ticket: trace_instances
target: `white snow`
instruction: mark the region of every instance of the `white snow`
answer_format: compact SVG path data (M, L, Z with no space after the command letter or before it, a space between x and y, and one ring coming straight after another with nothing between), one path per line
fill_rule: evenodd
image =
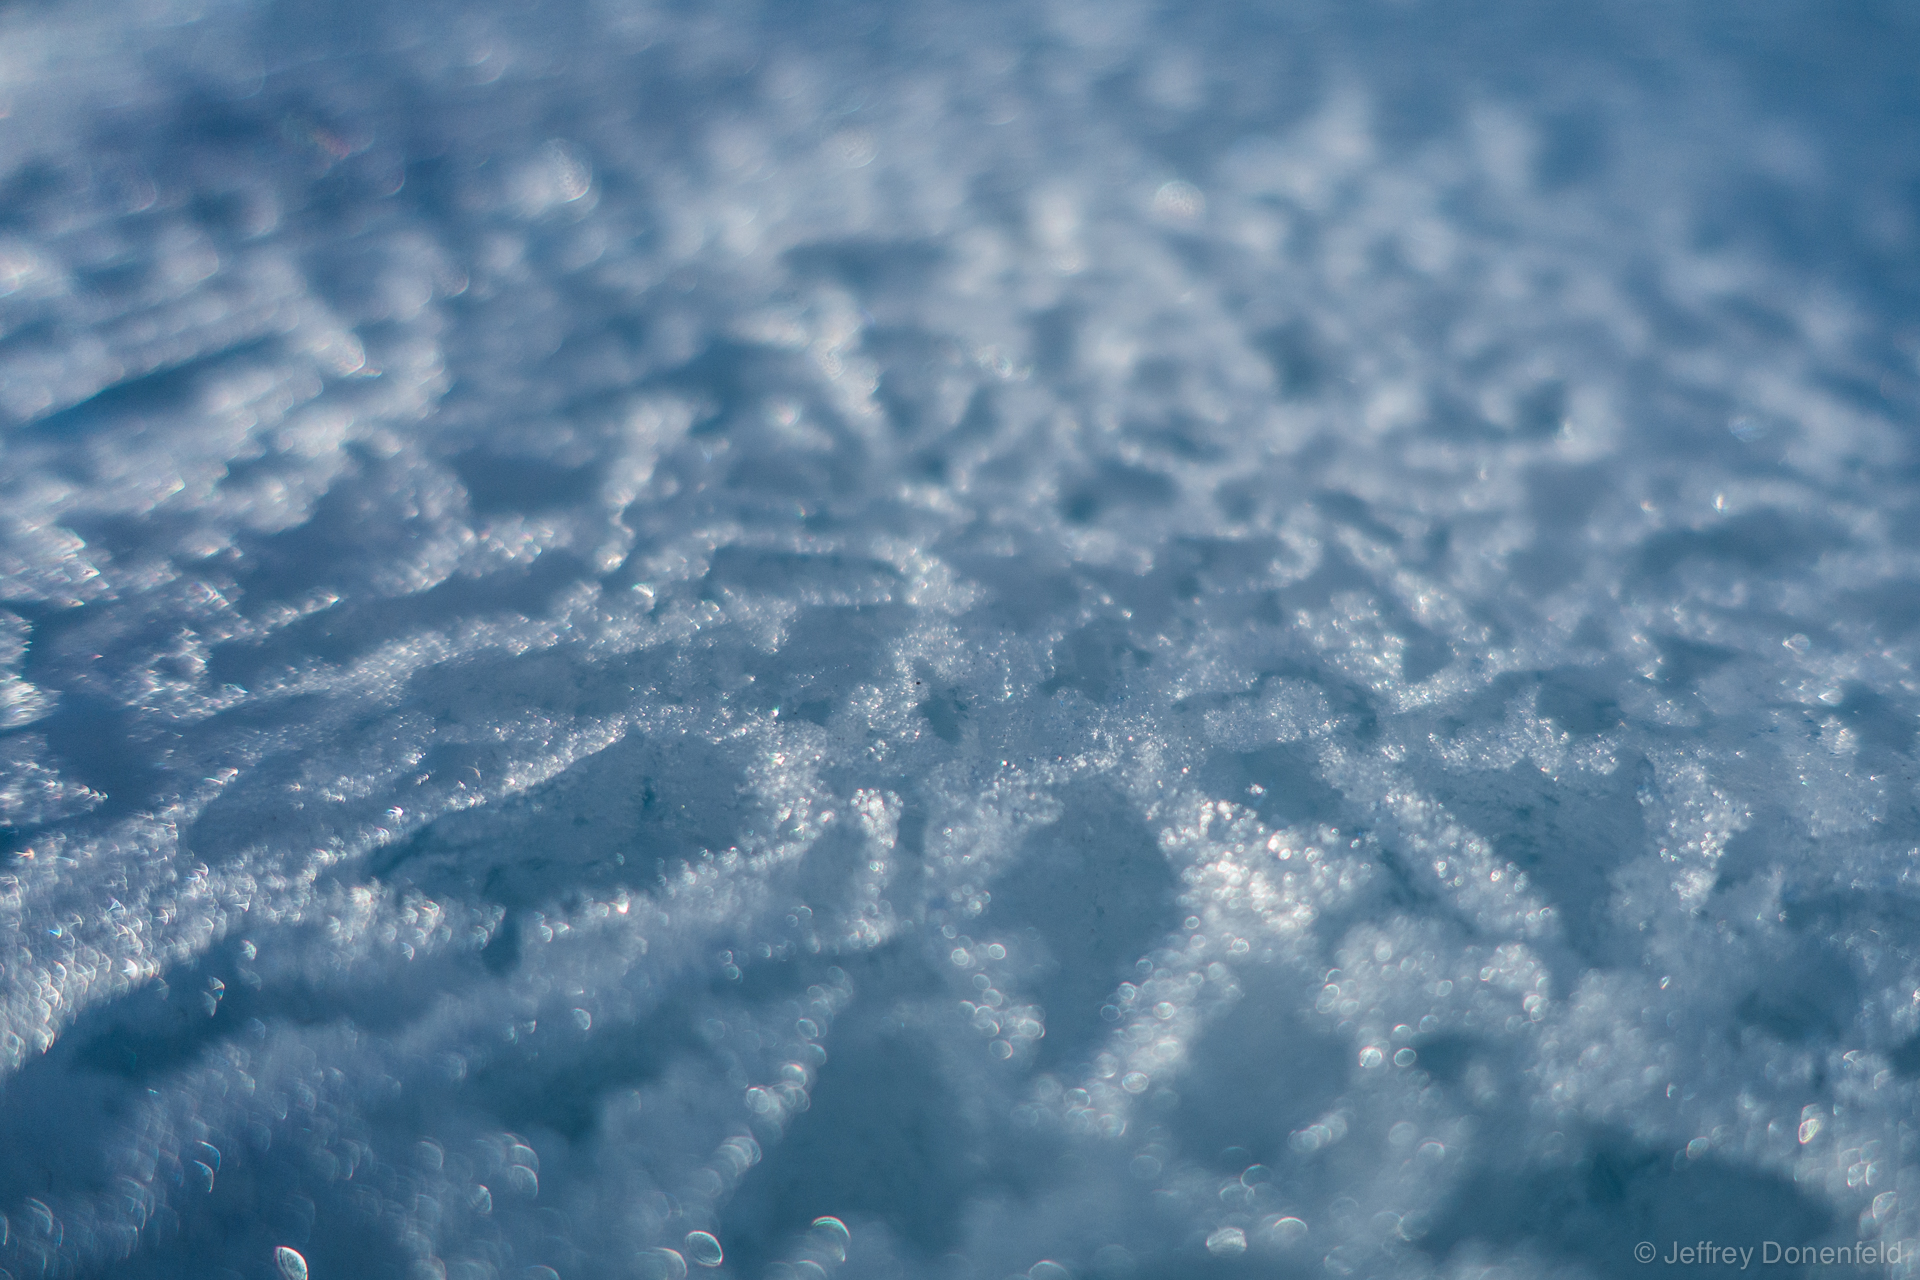
M1913 427L1920 386L1912 17L1898 8L1600 6L992 4L338 4L80 0L0 8L0 1276L735 1278L1645 1275L1634 1245L1914 1245L1914 1106L1920 1070L1920 543Z

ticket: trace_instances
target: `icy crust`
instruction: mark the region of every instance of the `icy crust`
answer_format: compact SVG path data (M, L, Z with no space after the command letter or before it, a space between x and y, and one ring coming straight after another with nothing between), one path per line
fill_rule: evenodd
M1891 109L1839 152L1840 108L1758 99L1684 15L1546 32L1516 13L1519 66L1486 67L1478 31L1373 14L1179 19L1124 7L757 10L622 6L266 9L150 3L0 12L0 1266L11 1276L799 1277L1622 1274L1638 1241L1837 1244L1914 1238L1912 1108L1920 1064L1913 424L1911 125ZM1801 38L1790 23L1747 33L1763 71Z

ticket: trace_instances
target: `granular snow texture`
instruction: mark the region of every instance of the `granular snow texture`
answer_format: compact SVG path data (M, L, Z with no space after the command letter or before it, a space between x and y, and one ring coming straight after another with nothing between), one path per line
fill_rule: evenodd
M4 1276L449 1280L1632 1276L1670 1273L1669 1246L1885 1246L1920 1238L1920 448L1920 22L1909 5L1004 3L14 0L0 10L0 1265Z

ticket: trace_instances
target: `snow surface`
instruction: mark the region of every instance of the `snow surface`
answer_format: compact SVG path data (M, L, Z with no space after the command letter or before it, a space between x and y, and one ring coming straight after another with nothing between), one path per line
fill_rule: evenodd
M1920 451L1920 104L1907 5L766 3L17 0L0 9L0 1261L6 1275L571 1280L1640 1275L1635 1243L1846 1244L1920 1237L1914 1110L1920 1078Z

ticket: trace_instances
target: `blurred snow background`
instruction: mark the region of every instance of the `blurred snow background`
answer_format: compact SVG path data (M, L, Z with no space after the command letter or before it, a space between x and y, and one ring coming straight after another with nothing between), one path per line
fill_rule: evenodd
M0 1268L10 1277L839 1278L1629 1275L1635 1241L1835 1243L1920 1236L1914 1116L1920 1070L1920 452L1920 106L1913 11L1897 4L682 4L14 0L0 12Z

